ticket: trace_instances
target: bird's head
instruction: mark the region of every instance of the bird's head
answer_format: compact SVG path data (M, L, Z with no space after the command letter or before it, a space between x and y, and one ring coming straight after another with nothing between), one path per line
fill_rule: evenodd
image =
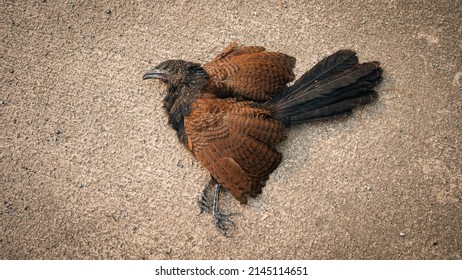
M201 81L205 81L207 74L203 68L197 63L190 62L182 60L167 60L152 68L147 72L143 76L143 80L148 79L158 79L168 86L171 87L188 86L196 84Z

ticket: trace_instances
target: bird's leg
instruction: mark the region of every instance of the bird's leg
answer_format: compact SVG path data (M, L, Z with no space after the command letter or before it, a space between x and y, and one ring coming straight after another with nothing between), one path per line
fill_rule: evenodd
M221 184L216 184L215 195L214 194L213 207L213 211L214 223L216 227L223 235L227 237L229 236L227 231L231 225L234 229L236 227L235 226L234 222L228 218L236 213L224 214L219 210L219 197L222 186Z
M200 215L204 212L208 212L211 210L212 206L211 202L209 198L208 193L209 190L212 185L216 184L216 181L211 176L210 178L204 185L201 190L199 194L198 201L198 205L200 209Z

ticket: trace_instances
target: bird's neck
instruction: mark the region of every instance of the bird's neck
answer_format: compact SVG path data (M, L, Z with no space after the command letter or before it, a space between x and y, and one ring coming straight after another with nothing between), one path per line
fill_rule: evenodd
M196 75L191 74L191 77L180 83L173 85L168 85L166 95L163 102L164 107L168 115L168 121L171 127L177 131L177 134L181 142L186 145L188 141L184 126L184 117L190 114L191 106L201 94L205 86L207 78L206 71L200 70L204 72L193 73Z

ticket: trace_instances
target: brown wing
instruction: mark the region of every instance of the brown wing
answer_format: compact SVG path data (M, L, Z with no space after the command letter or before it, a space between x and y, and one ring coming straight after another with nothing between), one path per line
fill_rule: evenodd
M203 66L209 76L208 90L220 97L231 96L242 96L248 99L259 101L264 101L269 99L295 78L293 71L295 64L295 58L281 53L265 51L265 48L257 46L240 46L234 41L220 54L211 61Z
M271 145L284 140L283 125L278 121L267 117L269 112L265 109L251 107L249 102L238 102L233 98L226 99L210 98L199 98L192 106L191 113L185 117L185 129L188 136L188 145L196 157L210 173L212 177L230 191L234 197L242 203L247 203L247 194L253 197L259 194L270 174L279 164L281 160L281 154Z

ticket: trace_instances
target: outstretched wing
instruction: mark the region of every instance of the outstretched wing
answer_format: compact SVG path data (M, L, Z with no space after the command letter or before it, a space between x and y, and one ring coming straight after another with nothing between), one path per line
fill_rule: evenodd
M293 71L296 62L295 58L281 53L265 51L265 48L257 46L239 46L236 42L232 42L225 50L211 61L202 66L209 75L208 90L220 97L232 96L239 97L256 101L263 101L268 100L295 78Z
M188 147L209 172L214 179L230 191L234 197L242 203L247 203L247 195L254 197L259 194L270 174L280 163L282 155L271 145L285 140L282 123L268 117L269 110L252 107L249 101L235 103L235 98L222 99L211 97L209 98L199 98L192 106L190 114L185 117L185 129L188 136Z

